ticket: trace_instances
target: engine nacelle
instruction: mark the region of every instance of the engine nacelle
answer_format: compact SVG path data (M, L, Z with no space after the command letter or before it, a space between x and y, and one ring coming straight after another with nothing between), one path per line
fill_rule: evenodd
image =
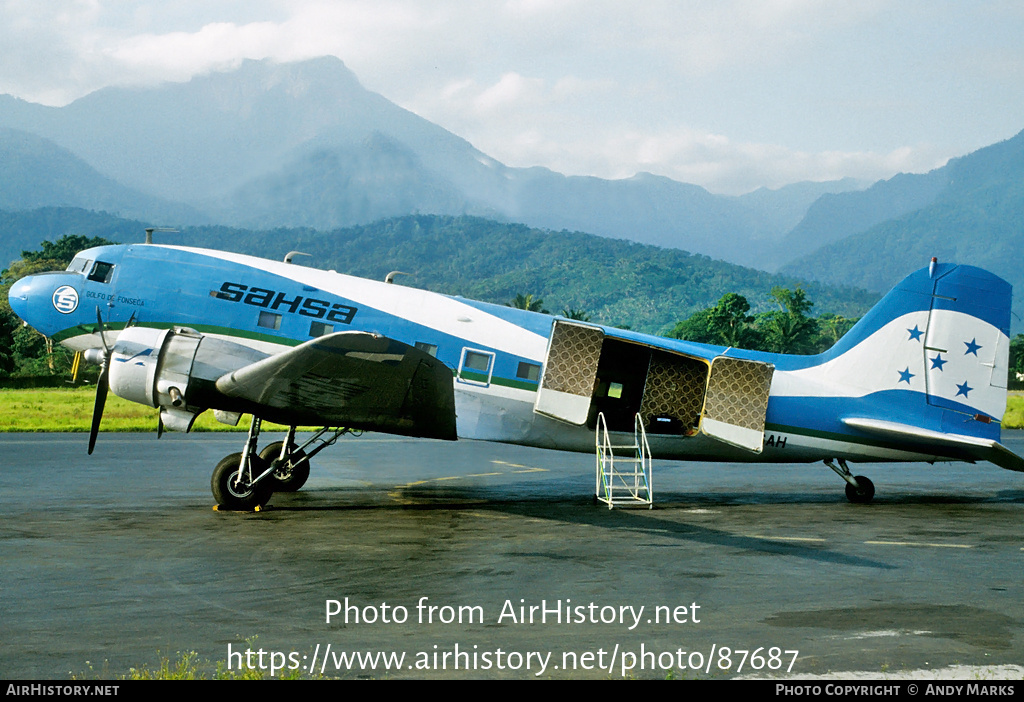
M196 415L208 408L191 403L190 390L197 380L214 382L222 375L267 357L266 354L234 342L205 336L191 329L179 328L172 330L137 327L130 327L120 332L113 348L109 371L109 388L116 395L125 399L161 409L161 416L167 428L188 431Z
M130 327L120 332L114 346L110 362L109 375L110 390L116 395L125 399L152 407L156 407L162 404L170 404L169 397L166 403L159 403L156 389L158 372L160 368L161 357L165 355L164 346L169 336L173 337L174 333L168 330L139 327ZM189 367L195 352L194 346L187 362ZM182 359L177 359L173 365L182 366ZM184 382L187 390L187 372Z

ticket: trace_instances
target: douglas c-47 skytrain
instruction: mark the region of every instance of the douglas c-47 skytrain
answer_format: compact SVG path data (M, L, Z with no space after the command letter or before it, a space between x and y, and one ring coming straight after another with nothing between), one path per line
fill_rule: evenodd
M36 329L102 365L88 450L93 450L108 388L120 397L159 408L160 427L188 431L198 413L212 409L220 421L235 425L246 412L254 417L243 451L226 457L215 467L211 486L218 504L230 509L262 507L274 492L300 489L309 473L309 458L350 429L441 439L469 438L599 454L596 494L611 506L624 483L633 498L649 504L649 458L739 462L824 462L845 480L847 496L857 503L872 499L872 481L849 472L847 461L988 461L1015 471L1024 471L1024 461L998 443L1006 401L1011 286L978 267L935 262L907 277L828 352L815 356L790 356L703 345L587 323L232 253L146 243L97 247L80 252L66 271L29 276L13 284L8 297L15 313ZM257 447L262 419L294 427L283 442ZM299 446L295 425L325 427ZM615 456L621 445L636 449L636 465Z

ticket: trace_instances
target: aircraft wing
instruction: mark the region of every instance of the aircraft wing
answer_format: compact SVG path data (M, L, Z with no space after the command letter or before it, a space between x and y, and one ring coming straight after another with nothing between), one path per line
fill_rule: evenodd
M870 433L903 440L912 444L929 445L933 448L942 447L955 453L957 457L965 456L971 460L984 460L1013 471L1024 472L1024 460L995 440L965 435L944 433L892 421L863 418L846 418L842 420L845 425Z
M382 336L359 332L338 332L309 341L289 350L252 363L222 376L215 382L219 393L235 400L239 409L278 423L296 425L339 426L381 431L404 435L455 440L456 436L453 372L440 361L419 349Z

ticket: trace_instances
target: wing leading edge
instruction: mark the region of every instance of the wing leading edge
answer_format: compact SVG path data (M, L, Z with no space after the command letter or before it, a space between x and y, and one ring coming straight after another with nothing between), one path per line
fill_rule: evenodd
M216 382L216 388L222 394L240 402L241 409L274 422L293 425L341 426L412 436L456 440L455 406L452 371L440 361L419 349L382 336L359 332L339 332L306 342L292 349L245 366L222 376Z

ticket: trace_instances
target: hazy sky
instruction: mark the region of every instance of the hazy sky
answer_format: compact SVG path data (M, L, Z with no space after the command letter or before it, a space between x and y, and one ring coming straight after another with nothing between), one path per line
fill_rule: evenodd
M104 86L187 80L195 74L230 68L243 58L294 60L329 54L343 59L366 87L469 140L481 150L511 166L543 165L565 173L621 178L646 170L729 194L802 180L888 177L899 171L924 172L956 157L1024 130L1024 3L1017 0L640 0L213 0L0 0L0 93L58 106Z

